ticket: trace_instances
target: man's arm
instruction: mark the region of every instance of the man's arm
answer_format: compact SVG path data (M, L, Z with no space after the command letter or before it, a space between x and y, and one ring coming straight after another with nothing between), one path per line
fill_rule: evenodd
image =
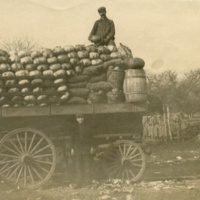
M111 30L107 36L105 37L110 40L110 39L114 39L115 33L115 26L113 21L111 20L110 19Z
M97 26L97 20L94 25L88 38L88 40L91 40L91 36L96 34Z
M88 140L90 148L90 154L94 154L94 134L93 130L94 130L93 126L90 126L88 131L89 133L89 139Z
M74 156L75 155L75 151L74 148L75 150L75 146L76 138L78 133L76 132L78 131L76 126L74 125L73 124L70 131L71 133L71 155Z

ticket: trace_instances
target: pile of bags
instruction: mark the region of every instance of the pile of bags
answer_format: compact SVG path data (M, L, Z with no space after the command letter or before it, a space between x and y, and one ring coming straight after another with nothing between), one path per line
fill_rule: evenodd
M8 53L4 50L0 50L0 104L2 107L19 106L45 106L51 104L59 105L64 104L107 103L115 103L124 101L124 95L122 91L124 75L124 70L128 67L122 58L121 54L115 46L103 46L97 47L93 45L86 46L82 45L77 45L75 46L56 47L53 49L42 49L38 51L34 51L29 53L23 51L11 53Z

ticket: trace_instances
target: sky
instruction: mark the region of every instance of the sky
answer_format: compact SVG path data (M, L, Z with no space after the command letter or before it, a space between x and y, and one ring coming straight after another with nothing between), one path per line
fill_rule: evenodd
M182 1L178 0L0 0L0 42L23 36L29 36L39 43L41 46L53 48L59 46L82 44L86 45L90 44L87 39L94 23L99 17L97 10L99 7L104 6L107 8L107 16L114 21L116 29L116 44L122 43L128 46L133 51L133 56L143 58L145 62L145 69L154 72L161 72L167 70L175 70L178 74L182 74L191 69L200 68L200 58L199 54L200 46L200 0L186 0Z

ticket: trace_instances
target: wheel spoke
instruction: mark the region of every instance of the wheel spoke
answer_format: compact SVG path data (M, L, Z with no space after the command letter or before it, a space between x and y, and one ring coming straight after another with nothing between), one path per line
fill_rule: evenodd
M120 157L116 156L117 155L113 153L112 155L105 154L104 157L111 160L119 160L119 158Z
M134 162L143 161L143 159L130 159L131 162Z
M114 164L117 165L121 164L119 159L117 160L108 159L107 158L106 163L112 165Z
M4 177L8 177L12 170L10 168L5 175L4 173Z
M39 169L42 169L44 172L49 173L49 170L46 169L42 167Z
M107 162L107 168L109 171L113 171L111 170L119 167L121 167L121 166L117 164L111 164L113 163L108 164Z
M49 170L45 169L45 168L38 164L37 164L39 168L40 169L45 172L48 173L49 173Z
M124 148L123 155L126 156L126 144L124 142Z
M129 168L128 172L134 177L135 177L135 175Z
M13 148L14 146L16 150L20 155L22 153L19 148L18 148L16 144L15 145L13 141L10 141L10 142L13 146Z
M18 163L16 163L12 165L5 169L6 170L1 171L2 174L7 171L20 164Z
M119 175L122 173L123 169L120 167L117 175L116 178L122 179L123 178Z
M27 166L28 171L30 176L33 183L34 185L35 183L35 181L32 174L31 170L29 166Z
M9 175L10 176L6 178L9 180L10 180L10 179L17 171L21 166L19 164L14 171Z
M129 173L128 175L128 171L129 170L125 169L126 175L128 180L130 180Z
M116 177L117 178L118 173L116 172L119 172L121 168L119 167L115 168L110 172L110 173Z
M137 148L133 148L135 149L128 155L129 157L133 155L137 150Z
M4 144L2 148L4 148L9 151L15 154L16 155L18 155L18 153L9 147Z
M41 155L31 156L34 158L39 158L48 157L52 157L54 155L52 154L45 154Z
M23 148L18 134L16 134L17 140L21 149L21 150L24 154L24 149Z
M26 186L27 182L27 169L25 164L24 169L24 188Z
M33 155L37 154L41 152L51 146L49 144L44 147L33 153L31 151L32 155Z
M19 159L14 159L10 160L0 161L0 164L12 163L13 162L19 161Z
M118 145L119 150L122 156L123 155L124 155L120 145Z
M27 141L28 143L27 136L27 131L25 132L24 141L25 146L24 149L25 147L25 152L27 152Z
M132 145L129 145L129 147L127 151L126 156L128 156L131 149Z
M29 153L31 148L36 135L36 134L35 132L32 138L28 149L28 153Z
M4 156L12 158L20 158L18 156L7 154L0 153L0 156Z
M39 178L40 180L44 179L42 177L37 170L33 167L31 167L34 172Z
M139 153L134 155L135 156L129 156L130 160L131 159L138 157L140 155L141 155L140 151Z
M30 152L31 155L33 152L39 145L44 139L45 138L41 138L39 141Z
M18 174L17 178L15 182L15 184L17 184L22 173L23 167L22 165L21 167Z
M117 157L121 155L120 154L119 151L115 148L116 149L112 149L108 150L108 154L109 153Z
M38 160L36 159L34 159L34 161L45 164L52 165L54 163L51 162Z
M9 163L7 163L7 164L3 166L0 170L0 172L6 168L8 165L9 167Z
M142 164L140 165L141 164L131 163L133 165L137 167L142 167Z

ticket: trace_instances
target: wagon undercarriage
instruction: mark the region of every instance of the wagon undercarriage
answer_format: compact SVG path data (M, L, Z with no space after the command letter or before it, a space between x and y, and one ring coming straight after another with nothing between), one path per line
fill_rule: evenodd
M98 153L97 157L102 160L109 178L120 178L124 180L137 181L143 174L145 167L145 159L144 154L140 146L133 141L134 135L140 131L141 126L135 127L141 120L142 113L146 110L146 104L141 102L137 104L90 105L54 107L12 108L2 108L0 122L3 131L1 135L0 150L0 176L7 182L15 185L21 188L35 188L42 185L50 179L53 174L56 167L56 151L54 139L60 137L65 139L68 143L70 149L70 136L73 132L73 124L75 120L74 115L80 113L87 115L94 129L94 135L98 149ZM126 128L128 124L132 124L128 129ZM6 130L3 128L7 125ZM110 122L110 127L107 126ZM135 116L135 123L133 116Z

